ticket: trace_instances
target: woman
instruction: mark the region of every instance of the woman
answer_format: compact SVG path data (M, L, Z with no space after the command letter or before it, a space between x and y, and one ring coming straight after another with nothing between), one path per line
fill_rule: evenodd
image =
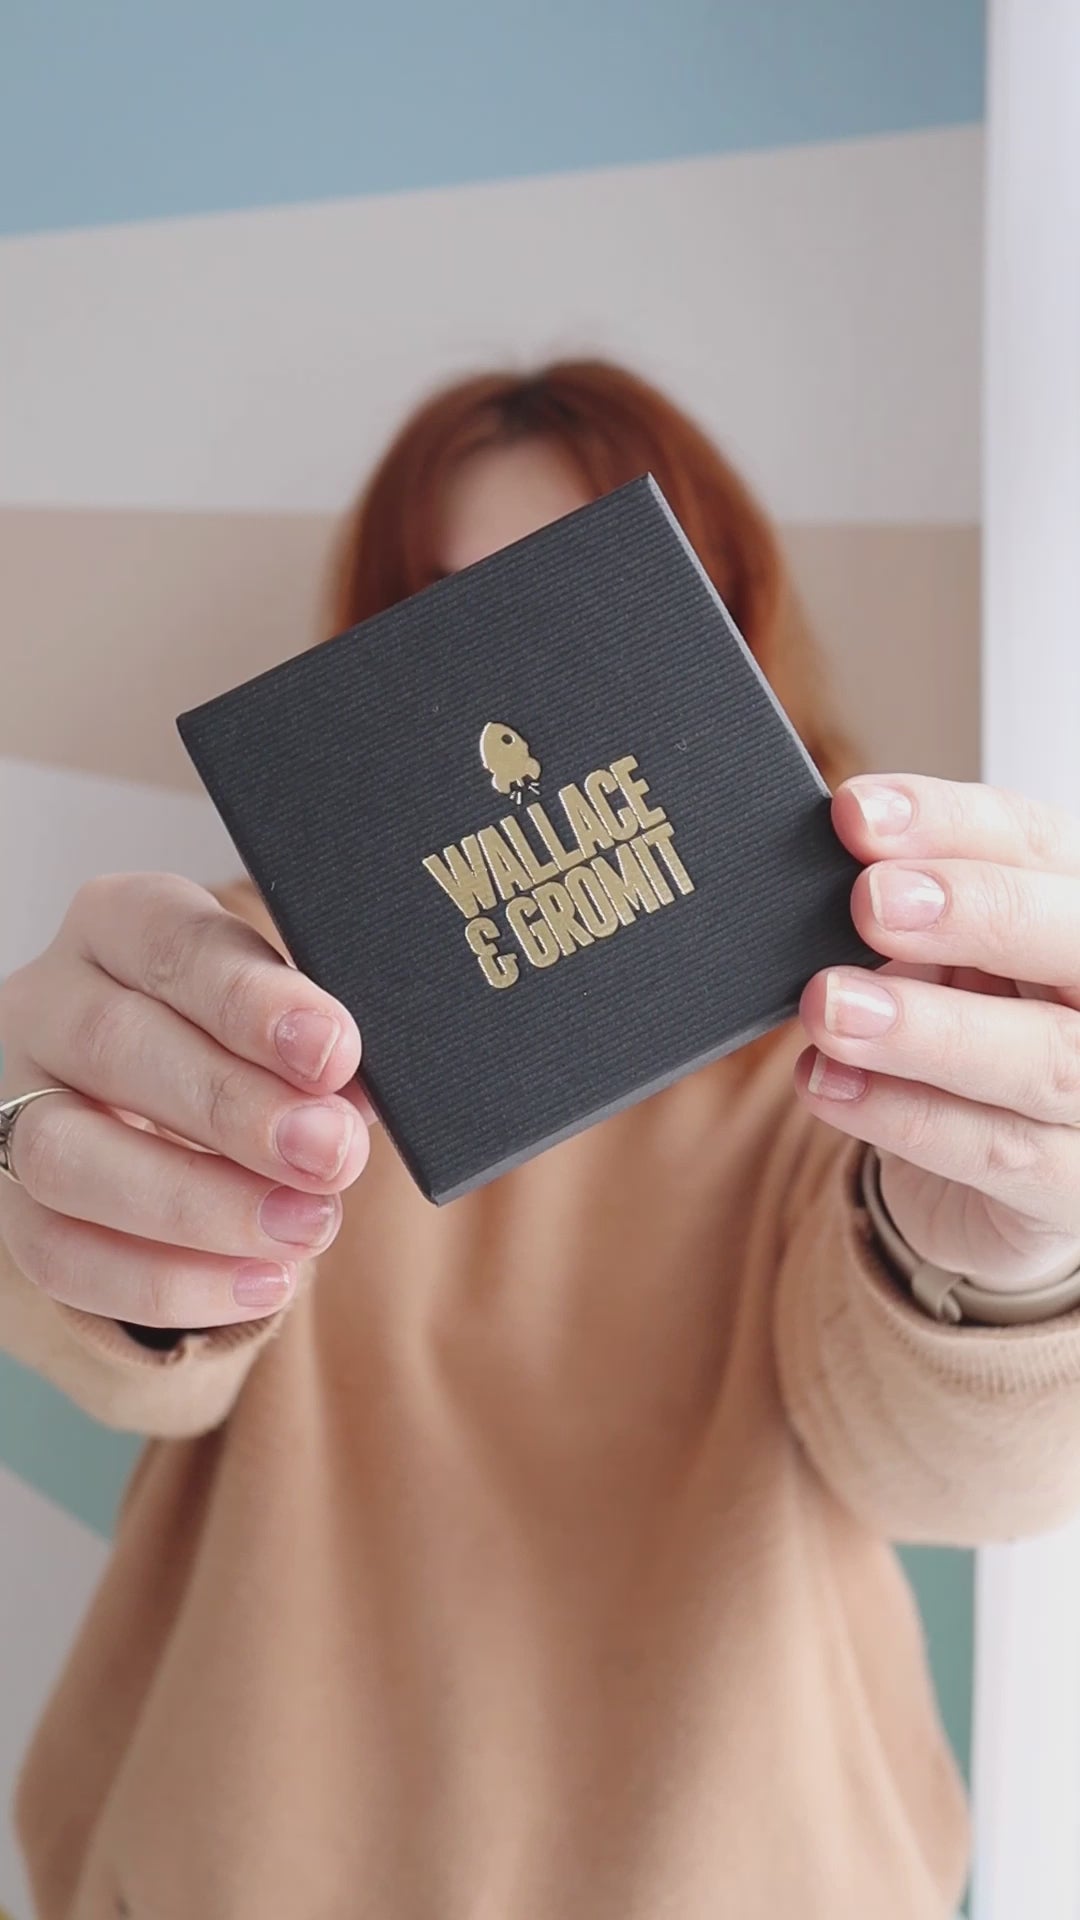
M111 1565L27 1759L17 1813L42 1920L266 1920L655 1920L659 1918L944 1920L962 1891L967 1843L963 1796L935 1714L916 1614L887 1540L977 1542L1047 1528L1080 1504L1080 824L990 789L894 776L844 784L833 803L837 832L863 864L851 905L860 933L896 965L886 976L839 969L809 983L794 1027L685 1080L440 1211L418 1197L356 1086L362 1041L347 1011L290 966L268 916L246 882L213 896L174 875L109 876L80 889L52 946L0 989L8 1179L0 1181L5 1343L103 1421L152 1436L129 1485ZM676 408L626 372L592 363L465 382L424 406L391 447L343 534L331 618L337 630L651 468L818 762L834 782L848 769L772 532L730 468Z

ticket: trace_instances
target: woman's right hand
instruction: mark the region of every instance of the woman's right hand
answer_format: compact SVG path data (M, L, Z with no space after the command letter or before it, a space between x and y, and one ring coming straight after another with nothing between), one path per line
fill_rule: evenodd
M19 1113L10 1140L16 1183L0 1175L0 1237L23 1274L59 1302L120 1321L152 1327L204 1328L263 1317L285 1304L297 1284L297 1262L325 1249L341 1225L341 1194L367 1162L369 1108L355 1080L361 1049L356 1023L339 1003L299 972L252 927L192 881L172 874L124 873L95 878L78 890L50 947L0 984L0 1102L45 1085L71 1088L73 1093L33 1101Z

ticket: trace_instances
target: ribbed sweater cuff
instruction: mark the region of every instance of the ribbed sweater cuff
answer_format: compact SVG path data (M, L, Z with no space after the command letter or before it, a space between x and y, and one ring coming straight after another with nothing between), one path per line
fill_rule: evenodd
M264 1318L206 1329L180 1331L172 1344L158 1346L144 1343L121 1322L61 1304L55 1309L78 1341L110 1365L129 1369L159 1371L230 1359L241 1350L270 1339L289 1310L288 1306Z

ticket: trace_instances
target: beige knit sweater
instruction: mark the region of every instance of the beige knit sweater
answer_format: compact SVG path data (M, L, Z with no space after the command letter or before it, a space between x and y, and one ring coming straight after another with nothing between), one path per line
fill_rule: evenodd
M1032 1330L948 1330L921 1316L880 1267L854 1197L857 1150L800 1110L788 1088L797 1036L781 1038L749 1078L731 1061L703 1071L441 1211L418 1196L384 1135L347 1199L340 1237L283 1316L150 1352L113 1324L48 1302L6 1262L0 1286L2 1342L101 1420L153 1436L132 1477L109 1570L27 1759L16 1813L42 1920L781 1920L945 1920L964 1882L967 1813L932 1703L916 1609L886 1540L977 1542L1044 1528L1080 1505L1080 1314ZM281 943L245 888L228 900Z

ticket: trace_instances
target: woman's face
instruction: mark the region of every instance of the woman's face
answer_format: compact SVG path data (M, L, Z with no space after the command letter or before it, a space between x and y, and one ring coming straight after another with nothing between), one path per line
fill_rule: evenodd
M485 557L588 502L592 496L581 479L550 445L538 439L515 442L511 446L486 448L468 457L458 472L445 505L440 542L442 570L450 574Z

